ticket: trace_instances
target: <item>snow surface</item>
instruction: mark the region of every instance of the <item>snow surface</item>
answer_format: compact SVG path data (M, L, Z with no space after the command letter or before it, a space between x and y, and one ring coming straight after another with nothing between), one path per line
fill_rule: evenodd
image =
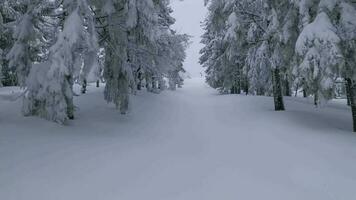
M273 112L273 99L266 97L256 97L233 95L218 95L216 91L205 85L201 79L188 80L184 88L175 92L168 91L158 95L143 92L132 98L134 107L129 115L123 116L103 100L102 88L89 87L89 93L76 98L77 112L77 119L65 127L33 117L23 118L20 113L21 102L12 102L5 98L0 98L0 199L7 200L156 200L254 200L258 199L319 200L345 200L356 199L356 135L351 132L351 115L348 108L338 102L331 103L323 108L314 108L310 102L299 98L286 99L288 112ZM0 94L15 90L1 87Z

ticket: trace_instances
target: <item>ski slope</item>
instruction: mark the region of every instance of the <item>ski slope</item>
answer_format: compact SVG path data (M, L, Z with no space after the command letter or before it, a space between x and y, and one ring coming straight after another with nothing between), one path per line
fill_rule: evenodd
M159 95L143 92L136 95L132 100L133 107L129 115L121 116L111 105L104 102L101 88L89 87L89 93L76 98L77 119L65 127L33 117L23 118L20 113L21 101L9 101L5 94L18 93L13 89L0 88L0 129L0 200L238 200L254 200L258 199L273 200L347 200L356 199L356 134L351 133L351 115L347 107L337 102L332 102L322 108L314 108L309 101L302 99L286 99L287 112L273 112L273 99L266 97L255 97L239 95L218 95L216 91L205 85L202 79L186 80L185 87L174 92L167 91Z

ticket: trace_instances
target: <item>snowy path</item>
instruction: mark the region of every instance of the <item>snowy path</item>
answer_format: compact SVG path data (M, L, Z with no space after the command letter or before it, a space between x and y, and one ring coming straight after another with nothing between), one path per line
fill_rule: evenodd
M356 199L356 135L349 132L351 123L350 114L345 106L333 104L324 109L318 110L302 100L287 100L288 112L273 112L271 98L222 95L217 95L215 91L209 88L200 79L188 80L185 88L174 92L166 92L161 95L147 94L138 94L133 101L135 107L129 116L122 116L102 100L101 89L90 88L90 93L77 99L78 117L70 126L63 127L35 118L22 118L19 113L19 102L9 102L0 100L0 199L7 200L238 200L277 199L290 200L345 200Z

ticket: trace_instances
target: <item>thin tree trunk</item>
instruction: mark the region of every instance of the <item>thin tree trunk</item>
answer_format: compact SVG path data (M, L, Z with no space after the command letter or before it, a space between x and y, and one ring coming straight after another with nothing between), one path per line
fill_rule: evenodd
M351 79L345 79L346 83L345 81L346 90L347 104L349 106L351 106L351 96L350 92L351 94L351 89L352 83Z
M240 75L238 79L237 90L237 94L241 94L241 77Z
M65 95L65 100L67 104L67 111L66 111L68 119L73 120L74 120L74 107L73 98L73 94L70 95L72 96L69 96ZM71 76L67 76L66 78L68 82L66 83L70 85L69 86L72 93L73 91L73 78L72 80Z
M81 90L82 94L85 94L87 90L86 87L87 89L87 80L85 79L83 80L82 89Z
M299 88L299 84L297 84L296 87L295 93L295 97L297 97Z
M152 78L152 89L158 89L156 87L156 83L155 78Z
M247 80L245 82L245 94L248 95L249 95L249 84Z
M278 111L284 111L285 109L282 92L281 81L280 72L279 68L277 68L273 70L273 91L275 110Z
M317 106L318 106L319 102L319 96L317 92L314 94L314 105Z
M238 90L237 87L238 86L233 85L235 86L232 86L231 90L231 94L237 94L238 91L236 90Z
M291 95L292 97L290 85L288 79L286 79L285 84L285 95L290 97Z

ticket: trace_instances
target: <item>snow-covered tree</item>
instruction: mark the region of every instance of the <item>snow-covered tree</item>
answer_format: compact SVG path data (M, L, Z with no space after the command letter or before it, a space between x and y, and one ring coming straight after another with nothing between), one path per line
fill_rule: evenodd
M296 46L296 51L302 58L299 67L297 68L297 72L304 82L304 84L308 84L308 93L314 95L314 101L317 106L319 104L320 98L327 99L332 98L332 93L334 82L338 76L339 66L342 61L342 53L339 47L340 39L336 32L336 27L333 25L328 13L332 11L329 4L323 4L329 1L322 1L319 5L319 11L313 21L305 27L299 36Z
M2 5L0 11L0 28L6 27L6 32L1 31L1 41L11 41L7 43L1 42L0 47L7 56L4 69L8 66L14 69L22 87L26 89L23 105L23 114L28 115L36 115L60 123L64 123L69 119L74 119L73 84L77 82L85 86L87 82L102 80L106 82L104 96L107 101L115 104L122 114L128 112L129 96L145 82L147 87L150 91L157 92L165 88L165 80L169 79L171 84L180 87L183 83L181 75L184 71L182 66L185 58L185 50L188 44L189 36L182 34L177 34L171 27L175 21L171 16L172 10L169 6L169 0L62 0L37 0L33 1L25 0L0 0ZM14 40L8 40L9 35Z
M204 25L205 33L202 38L202 42L205 46L200 52L202 55L200 59L200 63L206 68L206 80L209 85L214 88L218 89L222 92L229 92L232 86L232 81L226 79L226 72L225 68L230 65L230 62L227 47L228 49L228 39L234 38L235 30L231 30L235 28L235 23L230 20L231 24L226 23L233 12L233 7L231 2L225 1L211 1L209 7L208 6L209 13ZM229 35L225 37L226 32L227 28L230 29L228 33Z
M41 2L40 0L35 1L19 1L23 8L24 12L22 16L16 21L16 25L14 29L13 36L15 43L10 50L7 55L7 60L9 60L9 67L16 69L16 71L19 83L22 87L26 86L26 78L30 71L32 63L35 60L36 52L33 47L36 40L39 36L38 31L35 26L36 21L36 17L38 13L38 8Z
M59 123L64 123L69 119L74 119L73 91L74 77L80 70L83 62L80 61L83 59L90 59L86 56L91 56L90 60L92 64L95 60L97 48L92 12L90 10L86 0L63 1L63 9L69 15L64 18L63 28L59 32L57 40L49 50L49 59L46 63L48 67L42 63L33 69L27 81L28 86L24 101L23 111L25 115L37 115ZM84 62L84 71L90 71L91 64Z
M296 19L295 9L289 1L265 0L260 1L240 0L242 1L232 0L217 1L211 0L209 7L209 14L206 20L205 28L206 32L203 37L202 42L206 45L202 52L201 63L206 67L207 81L210 85L223 91L234 89L236 85L243 85L255 94L263 95L268 94L273 94L275 101L275 106L276 110L284 110L283 97L282 98L283 89L282 85L284 72L290 67L289 58L281 53L287 50L291 53L294 45L291 38L297 38L293 34ZM237 78L239 84L235 84ZM245 79L244 84L240 83Z

